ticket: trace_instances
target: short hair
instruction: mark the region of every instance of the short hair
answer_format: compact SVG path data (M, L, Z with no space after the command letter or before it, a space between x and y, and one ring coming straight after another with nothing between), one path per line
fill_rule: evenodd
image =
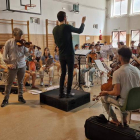
M79 47L79 44L76 44L75 47Z
M4 46L5 45L0 45L0 51Z
M122 56L124 62L125 62L129 63L131 56L132 58L132 53L130 49L131 48L125 47L123 47L119 49L118 52L119 55Z
M93 48L95 46L91 44L89 47L89 50Z
M14 28L13 31L13 36L22 36L23 35L23 31L19 28Z
M99 44L96 44L95 47L100 46Z
M105 40L104 44L108 43L106 42Z
M131 43L135 43L135 41L131 41Z
M119 42L117 43L123 46L124 44L124 42Z
M64 11L60 11L59 13L58 11L57 17L59 22L65 21L64 20L65 16L66 18L66 13Z

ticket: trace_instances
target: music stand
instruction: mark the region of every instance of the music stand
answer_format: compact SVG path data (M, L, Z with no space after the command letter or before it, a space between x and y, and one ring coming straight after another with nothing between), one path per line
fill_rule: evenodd
M84 56L86 60L86 56L92 51L90 50L77 50L75 53L75 57L78 61L79 69L79 79L75 86L74 85L74 90L76 87L76 89L80 88L79 89L84 91L80 83L81 79L80 81L80 73L81 67L80 69L81 61L81 60Z

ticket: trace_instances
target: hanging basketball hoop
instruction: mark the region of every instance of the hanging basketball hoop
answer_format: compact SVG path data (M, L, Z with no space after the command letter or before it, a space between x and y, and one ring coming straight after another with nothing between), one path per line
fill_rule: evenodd
M29 6L31 8L33 8L37 6L34 4L28 4L26 5L25 6L25 10L28 10Z

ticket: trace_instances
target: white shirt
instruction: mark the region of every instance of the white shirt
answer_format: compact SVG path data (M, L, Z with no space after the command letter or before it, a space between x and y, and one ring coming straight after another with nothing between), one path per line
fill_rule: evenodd
M120 105L123 106L130 90L131 89L135 87L139 87L140 85L140 73L139 69L135 67L130 64L126 64L124 65L120 67L122 68L120 68L114 72L113 77L112 85L113 84L120 84L121 88L121 90L120 94L121 98L119 100Z
M18 45L16 43L15 39L11 38L13 39L8 40L5 45L4 47L3 58L3 59L6 64L12 64L16 66L18 68L22 68L26 66L25 57L25 56L29 56L30 54L28 48L27 48L24 46L18 47Z

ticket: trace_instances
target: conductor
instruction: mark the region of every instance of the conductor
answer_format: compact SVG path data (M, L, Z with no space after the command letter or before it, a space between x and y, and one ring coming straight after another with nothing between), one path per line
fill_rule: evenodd
M74 50L72 40L72 32L76 33L80 33L79 34L83 32L84 28L85 25L84 25L86 18L87 17L83 17L82 20L82 22L80 28L75 28L72 26L67 24L67 17L65 12L61 11L57 14L58 21L61 23L53 29L53 33L56 45L59 47L59 56L61 67L62 72L60 80L60 91L59 96L60 98L64 98L65 97L64 90L64 82L66 74L66 65L68 68L68 78L67 93L66 97L68 98L72 97L71 90L73 79L74 60Z

